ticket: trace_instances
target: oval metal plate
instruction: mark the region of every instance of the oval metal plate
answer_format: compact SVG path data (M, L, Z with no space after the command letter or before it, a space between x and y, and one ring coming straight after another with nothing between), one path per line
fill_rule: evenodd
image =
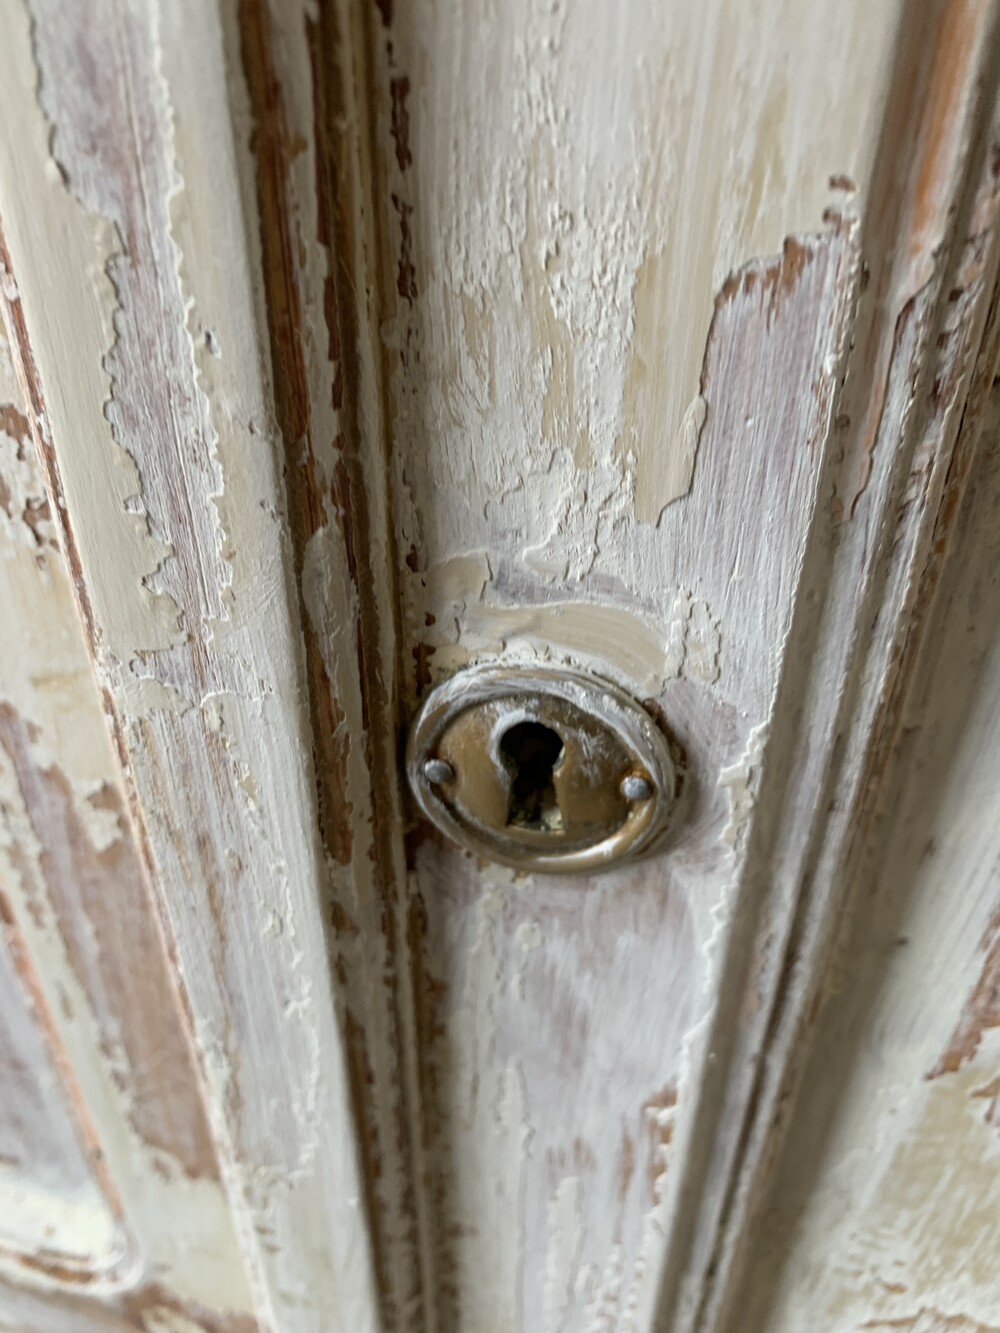
M472 852L519 869L548 873L593 871L649 851L659 839L675 799L676 777L668 743L649 714L613 683L577 672L541 666L490 665L470 668L442 683L428 696L410 732L407 750L407 779L424 814L449 837ZM535 772L544 775L537 791L531 788ZM518 748L530 757L518 767Z

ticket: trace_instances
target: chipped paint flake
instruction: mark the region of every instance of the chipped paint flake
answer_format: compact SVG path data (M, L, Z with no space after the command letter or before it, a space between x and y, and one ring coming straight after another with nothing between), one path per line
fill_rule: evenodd
M719 786L725 790L729 810L728 819L722 833L722 842L735 851L738 847L753 810L761 778L761 763L769 729L767 724L760 724L750 731L743 754L736 762L721 769L719 773Z

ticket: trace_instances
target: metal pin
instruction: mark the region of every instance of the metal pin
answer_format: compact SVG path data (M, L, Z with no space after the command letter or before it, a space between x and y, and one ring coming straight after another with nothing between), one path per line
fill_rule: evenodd
M629 801L644 801L650 799L654 794L652 785L647 777L641 774L632 773L625 776L620 785L621 794Z
M452 781L455 776L454 770L448 762L440 758L432 757L424 762L422 771L425 779L430 783L436 785Z

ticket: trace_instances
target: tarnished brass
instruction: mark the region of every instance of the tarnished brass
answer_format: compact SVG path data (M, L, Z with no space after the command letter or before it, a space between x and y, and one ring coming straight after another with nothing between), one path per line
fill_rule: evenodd
M438 686L426 700L410 733L407 755L408 778L423 813L463 847L505 864L539 872L591 871L651 849L661 832L675 796L675 772L666 740L648 714L615 685L580 673L538 666L493 666L470 668Z

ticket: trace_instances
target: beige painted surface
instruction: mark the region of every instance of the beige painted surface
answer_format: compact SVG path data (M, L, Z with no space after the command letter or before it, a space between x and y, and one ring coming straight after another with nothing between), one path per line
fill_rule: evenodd
M998 508L990 392L996 359L995 5L957 1L545 2L153 0L1 0L0 175L4 318L0 608L15 632L0 636L1 875L11 921L0 979L12 1016L0 1055L19 1091L0 1103L0 1326L25 1329L729 1333L735 1328L987 1333L1000 1326L986 1217L993 1163L992 1083L991 526ZM400 737L429 686L470 662L558 662L606 674L642 700L672 740L685 778L663 853L600 878L534 879L471 860L419 824L399 782ZM936 851L910 866L925 825ZM949 1176L939 1143L965 1154ZM856 935L836 962L845 919Z

